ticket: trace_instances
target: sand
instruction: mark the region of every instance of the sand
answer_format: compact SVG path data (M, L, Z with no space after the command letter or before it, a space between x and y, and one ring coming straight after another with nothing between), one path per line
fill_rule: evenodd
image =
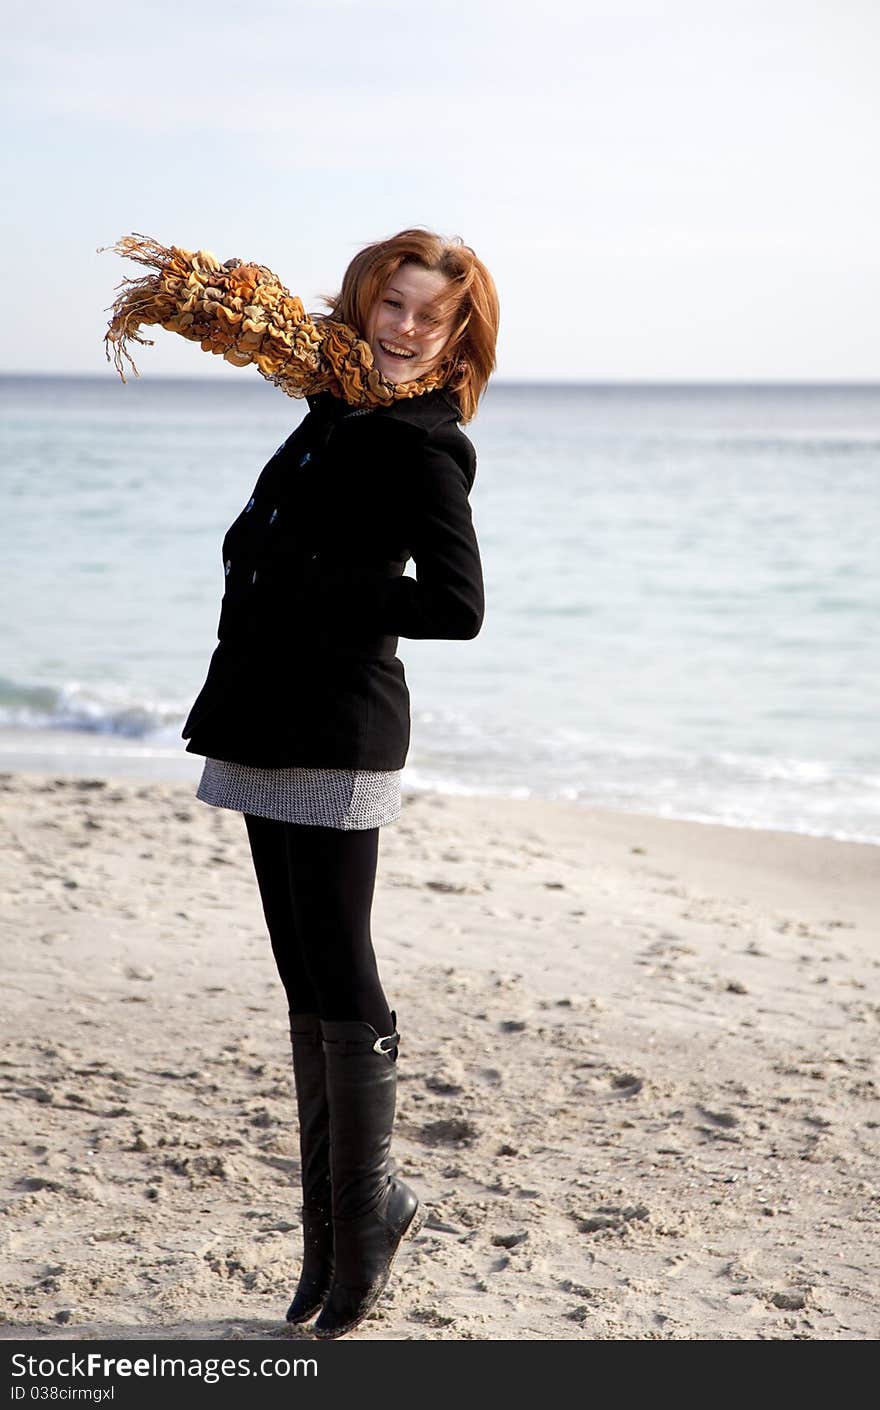
M407 794L401 819L382 830L373 930L383 978L402 1033L395 1159L430 1208L426 1228L402 1248L386 1295L356 1337L384 1340L870 1339L880 1332L877 1038L879 1027L878 847L591 810L575 804ZM6 1018L0 1132L2 1338L311 1339L282 1321L295 1278L299 1241L298 1168L285 1004L268 947L241 816L200 805L190 784L9 773L0 776L4 832L2 937Z

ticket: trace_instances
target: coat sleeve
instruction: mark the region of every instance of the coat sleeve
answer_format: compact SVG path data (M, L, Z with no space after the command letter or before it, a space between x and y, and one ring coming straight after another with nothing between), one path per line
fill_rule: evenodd
M404 468L405 504L400 528L415 565L417 575L339 586L325 600L325 625L335 624L341 629L364 630L413 639L472 639L480 632L484 614L484 587L480 554L469 502L471 479L458 459L442 447L423 444Z
M380 631L407 638L472 639L480 632L484 615L484 589L481 560L469 502L469 482L463 467L451 454L434 447L424 447L422 461L413 477L413 493L408 505L409 546L416 567L416 577L400 576L380 585L376 622Z

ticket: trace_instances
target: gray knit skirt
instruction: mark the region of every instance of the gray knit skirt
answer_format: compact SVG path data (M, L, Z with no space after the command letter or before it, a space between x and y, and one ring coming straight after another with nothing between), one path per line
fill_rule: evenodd
M363 770L299 767L263 768L206 758L196 797L207 804L282 821L351 830L374 828L395 820L401 813L401 771Z

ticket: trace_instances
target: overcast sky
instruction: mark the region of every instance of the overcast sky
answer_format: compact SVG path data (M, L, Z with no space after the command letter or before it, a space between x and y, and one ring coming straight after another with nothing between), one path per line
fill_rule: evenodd
M433 6L408 0L216 0L211 4L33 1L5 12L3 71L6 102L1 265L5 273L0 370L112 372L101 342L116 282L139 269L95 248L131 231L268 264L314 310L361 246L413 223L465 238L493 271L503 305L498 378L538 380L880 380L880 9L875 0L613 0L533 0L446 0ZM138 360L142 373L253 377L162 331Z

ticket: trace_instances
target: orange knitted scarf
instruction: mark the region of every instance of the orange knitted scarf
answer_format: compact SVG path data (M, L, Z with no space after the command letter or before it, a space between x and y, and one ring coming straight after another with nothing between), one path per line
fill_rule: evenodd
M204 351L219 354L236 367L254 363L263 376L294 398L328 390L355 407L387 405L396 399L414 397L444 384L451 369L444 365L418 380L394 384L375 368L371 348L350 325L306 313L300 299L290 293L271 270L261 265L230 259L221 264L211 252L164 246L144 235L131 234L106 247L157 272L123 280L111 309L112 315L104 340L107 359L112 359L124 383L124 360L140 375L128 348L129 343L154 344L138 332L143 325L157 325L199 343Z

